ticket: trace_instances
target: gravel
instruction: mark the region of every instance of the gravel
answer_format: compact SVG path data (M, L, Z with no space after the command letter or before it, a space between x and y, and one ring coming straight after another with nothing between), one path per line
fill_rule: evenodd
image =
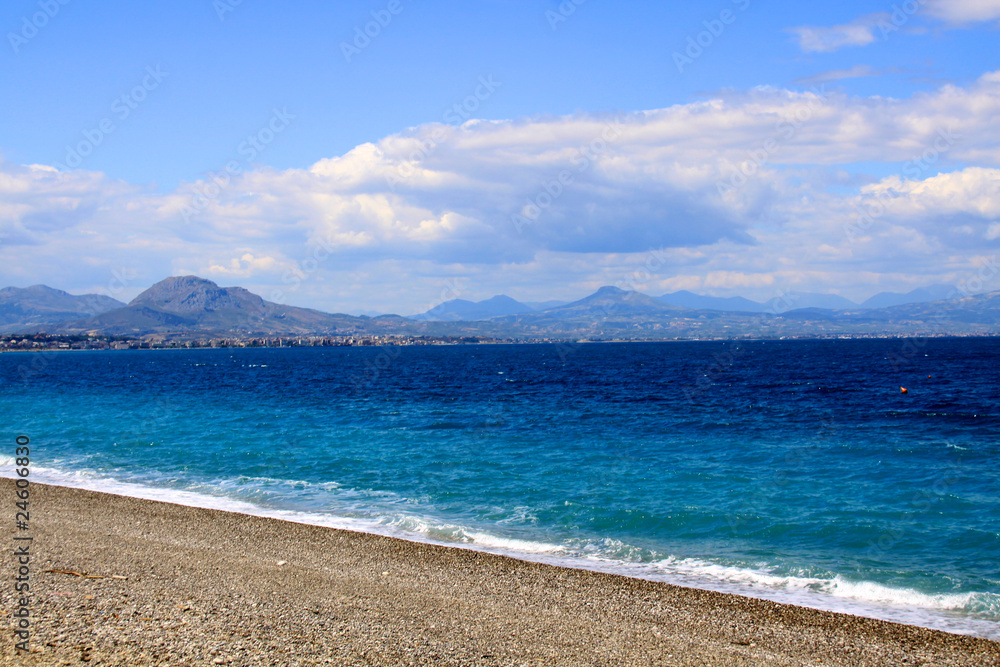
M970 665L1000 665L1000 643L904 625L612 575L526 562L496 555L236 514L32 483L31 653L15 653L13 632L0 651L0 664L37 665L533 665ZM13 587L3 586L3 609L14 610ZM0 485L13 506L13 482L4 478Z

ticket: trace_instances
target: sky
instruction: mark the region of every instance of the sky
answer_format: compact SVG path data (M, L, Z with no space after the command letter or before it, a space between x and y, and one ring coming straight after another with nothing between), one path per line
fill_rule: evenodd
M904 292L932 284L962 285L967 292L1000 290L1000 159L1000 0L808 3L768 0L669 2L574 0L379 0L281 3L265 0L177 0L161 3L6 0L0 17L0 286L46 284L75 294L102 293L126 302L165 276L195 274L226 286L241 285L270 300L332 312L419 313L453 297L479 301L501 293L522 301L573 300L608 284L656 295L679 290L763 300L799 292L836 293L859 302L880 291Z

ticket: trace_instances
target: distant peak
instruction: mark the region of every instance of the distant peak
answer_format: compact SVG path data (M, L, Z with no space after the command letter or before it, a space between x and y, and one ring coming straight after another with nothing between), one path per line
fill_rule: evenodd
M520 302L506 295L496 295L484 301L480 302L482 304L499 304L501 303L508 304L512 303L519 304Z
M70 296L67 292L53 288L43 284L37 284L24 288L12 287L5 287L0 292L13 294L16 293L49 293Z
M193 275L187 275L183 276L179 276L169 277L154 284L153 287L161 285L204 285L218 288L219 286L211 280L206 279Z
M230 301L234 298L239 298L243 293L230 288L226 289L219 287L215 282L192 275L167 278L156 283L135 297L128 305L143 305L157 307L179 312L187 312L208 307L220 307L224 301Z
M610 286L603 286L597 290L596 294L602 294L606 295L611 294L623 294L627 292L618 287L608 285Z

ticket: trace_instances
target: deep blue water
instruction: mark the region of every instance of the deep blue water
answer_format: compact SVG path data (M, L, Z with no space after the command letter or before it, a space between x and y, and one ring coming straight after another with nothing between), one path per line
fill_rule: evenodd
M0 354L0 392L8 455L18 433L32 438L33 479L501 551L539 559L1000 638L1000 339L934 339L915 343L895 340L730 342L374 348L234 349ZM10 456L0 459L6 476L12 475Z

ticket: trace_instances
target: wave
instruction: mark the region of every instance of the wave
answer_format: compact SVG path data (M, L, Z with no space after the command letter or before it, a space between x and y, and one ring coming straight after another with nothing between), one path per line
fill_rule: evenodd
M825 572L816 574L779 572L777 566L740 567L694 558L680 559L671 557L655 564L672 583L763 598L775 601L934 628L962 634L972 634L1000 640L1000 595L987 592L943 593L928 593L909 588L889 586L871 581L853 581L840 574Z
M413 541L496 553L536 562L621 575L891 621L1000 640L1000 595L984 592L935 594L863 580L853 581L838 573L790 568L767 563L748 564L724 559L676 557L609 538L597 539L542 540L529 536L511 536L406 510L406 500L391 493L345 489L335 482L321 483L248 476L202 483L181 483L177 480L155 479L138 481L120 480L108 474L85 469L68 470L36 466L32 468L32 481L202 508L220 510L400 538ZM315 488L338 494L340 512L273 507L257 502L262 488L287 491ZM13 458L0 457L0 477L12 477ZM279 491L276 498L288 497Z

